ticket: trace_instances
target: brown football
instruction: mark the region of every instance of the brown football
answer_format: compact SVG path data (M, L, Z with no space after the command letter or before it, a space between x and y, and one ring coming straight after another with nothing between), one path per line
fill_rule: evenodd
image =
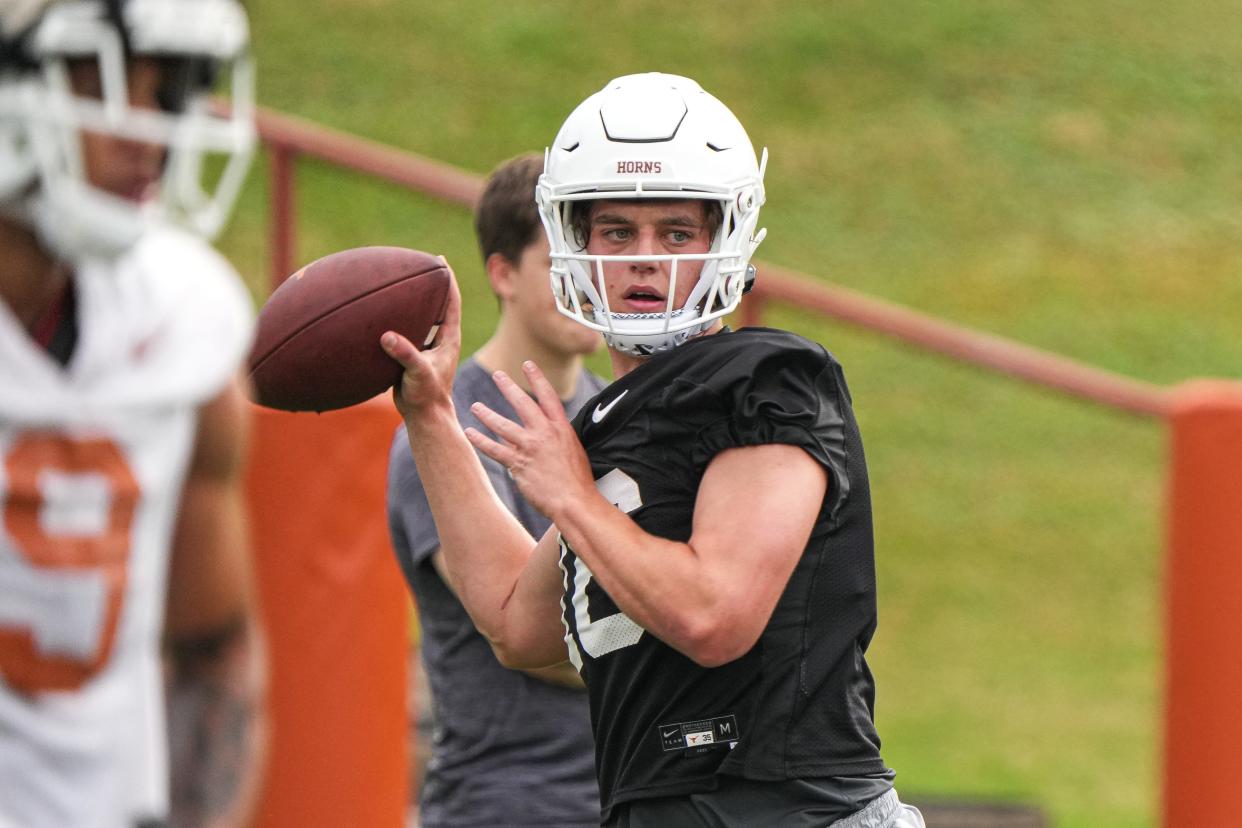
M450 271L443 258L413 249L375 246L342 250L317 260L292 275L273 292L258 313L256 335L248 362L255 400L264 406L289 411L329 411L360 403L392 387L401 378L402 368L380 348L379 338L388 329L402 334L421 349L431 343L444 317L449 295Z

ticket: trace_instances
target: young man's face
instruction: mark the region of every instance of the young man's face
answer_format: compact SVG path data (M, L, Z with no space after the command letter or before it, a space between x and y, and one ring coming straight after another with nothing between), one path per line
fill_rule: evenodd
M570 355L594 353L602 344L601 335L557 311L550 280L551 261L548 241L541 231L534 241L524 248L519 261L513 271L514 289L507 299L506 313L518 316L533 337L545 343L550 350Z
M116 196L138 203L154 198L163 172L165 149L162 145L147 143L85 130L80 134L85 177L92 186ZM157 110L163 69L157 60L150 58L136 58L129 61L127 69L128 92L130 107ZM69 67L70 81L75 94L84 97L102 98L102 87L98 65L93 61L75 61Z
M592 203L590 211L590 232L586 247L586 253L600 255L661 255L707 253L711 247L714 228L708 226L706 204L701 200L674 200L652 199L604 201ZM672 284L672 261L654 259L650 261L607 262L604 266L606 298L612 313L662 313L669 307L668 296L673 291L672 309L678 309L684 304L697 281L703 266L703 261L680 261L676 269L676 283Z

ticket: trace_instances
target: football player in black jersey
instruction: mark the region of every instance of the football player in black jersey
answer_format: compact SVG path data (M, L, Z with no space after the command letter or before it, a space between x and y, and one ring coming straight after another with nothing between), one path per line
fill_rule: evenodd
M863 450L841 367L823 347L790 333L763 328L728 331L721 318L735 309L754 274L748 262L764 231L757 229L764 167L740 123L722 103L687 78L653 73L617 78L571 113L550 149L536 195L552 254L552 288L562 312L606 336L616 380L569 421L551 386L532 362L522 366L533 397L500 371L493 378L521 420L515 423L476 403L471 409L500 439L458 429L450 387L460 348L460 298L455 286L438 346L422 353L390 331L381 344L406 370L394 394L437 525L448 573L472 618L502 662L518 668L555 663L570 655L589 689L604 823L623 827L781 825L922 828L919 811L898 801L873 723L874 685L864 655L877 623L869 486ZM532 539L497 501L471 446L506 466L526 498L555 523L541 540Z

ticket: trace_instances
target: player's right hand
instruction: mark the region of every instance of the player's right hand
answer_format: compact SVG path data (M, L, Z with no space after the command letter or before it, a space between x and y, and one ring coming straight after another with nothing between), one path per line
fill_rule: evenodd
M451 405L451 389L461 351L461 295L455 276L450 266L449 296L443 322L431 347L420 351L405 337L393 331L387 331L381 336L380 343L384 351L404 368L401 381L393 387L393 397L396 407L407 423L432 407Z

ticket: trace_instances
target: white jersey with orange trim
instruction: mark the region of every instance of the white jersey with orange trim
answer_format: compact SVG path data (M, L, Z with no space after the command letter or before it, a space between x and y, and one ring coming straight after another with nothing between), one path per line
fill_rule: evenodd
M223 390L243 359L252 332L253 306L235 271L205 243L170 227L153 231L115 263L83 262L76 274L78 340L68 366L61 366L30 338L4 303L0 303L0 696L0 826L89 826L131 828L139 820L166 816L168 776L160 646L170 539L196 432L198 407Z

